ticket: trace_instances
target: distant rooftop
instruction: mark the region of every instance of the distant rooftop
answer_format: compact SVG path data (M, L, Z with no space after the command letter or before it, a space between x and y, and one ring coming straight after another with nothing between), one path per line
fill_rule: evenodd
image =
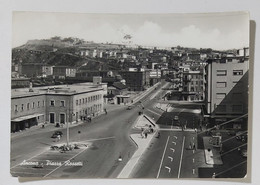
M93 85L93 83L78 83L80 84L64 85L47 86L41 87L34 87L32 92L29 91L29 88L26 88L12 89L11 93L11 97L14 98L30 96L41 95L46 94L50 94L71 95L81 93L89 92L94 91L101 90L103 89L102 85L106 85L107 84L103 83L100 85Z

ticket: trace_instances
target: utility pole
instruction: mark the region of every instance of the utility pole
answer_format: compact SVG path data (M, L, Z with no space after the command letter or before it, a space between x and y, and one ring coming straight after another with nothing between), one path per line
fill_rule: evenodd
M67 146L69 146L69 121L67 121Z

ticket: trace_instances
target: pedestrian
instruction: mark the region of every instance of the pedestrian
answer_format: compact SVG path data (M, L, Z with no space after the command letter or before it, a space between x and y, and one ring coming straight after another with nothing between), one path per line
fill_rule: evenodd
M214 172L212 176L212 178L215 178L216 177L216 173Z
M146 131L145 136L145 138L147 138L147 134L148 135Z
M197 133L197 128L194 129L195 133Z

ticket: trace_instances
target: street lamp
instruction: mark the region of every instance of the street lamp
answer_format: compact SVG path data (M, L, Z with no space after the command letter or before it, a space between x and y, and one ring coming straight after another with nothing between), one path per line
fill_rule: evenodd
M67 121L67 140L66 143L67 141L67 146L69 146L69 121ZM76 114L72 113L71 116L73 116L71 118L71 123L73 119L72 118L74 115Z

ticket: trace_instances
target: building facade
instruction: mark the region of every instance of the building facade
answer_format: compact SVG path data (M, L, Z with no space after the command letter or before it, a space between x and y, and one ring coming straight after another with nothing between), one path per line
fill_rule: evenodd
M223 57L220 59L209 59L206 68L206 83L207 81L206 90L206 113L205 117L209 123L216 124L222 123L229 120L234 119L247 114L248 112L248 82L249 56L244 54L239 56L240 55L229 57ZM226 126L229 127L238 128L242 128L247 127L247 122L246 117L239 119ZM248 53L246 48L244 53Z
M107 85L105 84L94 85L91 83L84 83L80 84L76 84L64 86L53 86L29 89L28 88L22 89L12 89L11 106L11 132L15 132L21 130L23 130L32 126L44 123L56 124L58 123L62 125L68 123L76 123L81 120L83 120L87 117L94 117L99 114L103 113L104 97L107 93Z
M201 71L195 71L187 70L182 72L182 85L183 89L182 94L182 99L186 101L200 101L204 100L205 96L204 90L205 91L204 77L203 70Z
M121 77L126 80L126 86L128 86L129 90L132 91L141 91L145 90L145 88L149 86L150 76L150 72L148 71L123 71L119 73L123 76Z

